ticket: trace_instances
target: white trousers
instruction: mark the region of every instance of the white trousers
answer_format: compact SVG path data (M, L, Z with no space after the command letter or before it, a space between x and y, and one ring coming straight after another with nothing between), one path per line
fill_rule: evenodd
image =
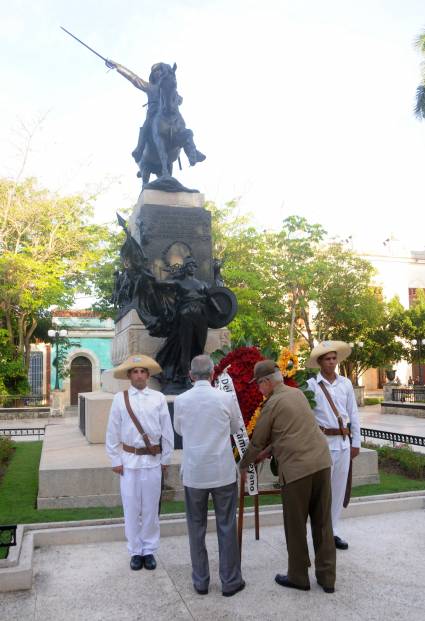
M131 469L124 467L124 473L120 478L120 484L125 523L125 534L128 542L127 547L131 556L152 554L159 548L160 529L158 512L161 489L161 465L150 468Z
M347 449L330 451L332 461L331 474L332 504L331 510L332 516L332 523L334 536L339 536L338 526L343 506L350 462L350 456L351 452L349 446Z

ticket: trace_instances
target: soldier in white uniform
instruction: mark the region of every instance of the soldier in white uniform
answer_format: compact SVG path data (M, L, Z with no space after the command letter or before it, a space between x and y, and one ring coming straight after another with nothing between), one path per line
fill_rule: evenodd
M170 462L174 443L174 434L166 401L163 394L147 387L149 376L161 372L161 367L149 356L134 354L113 371L116 379L130 379L131 385L128 390L116 394L112 403L106 435L106 450L112 462L112 470L120 476L120 485L125 521L125 532L131 557L130 568L137 571L143 567L150 570L157 568L154 554L159 546L160 529L158 511L161 489L161 476ZM131 414L136 418L134 423Z
M346 550L349 544L340 537L338 527L340 516L342 511L350 464L350 459L354 459L360 452L360 425L356 401L352 384L348 378L338 375L335 371L337 365L350 355L351 349L349 345L341 341L323 341L313 349L306 363L306 367L321 368L317 376L308 380L309 388L314 392L316 404L314 411L317 422L326 436L332 460L331 478L332 496L332 522L336 548ZM352 442L350 447L347 424L350 421ZM333 402L334 408L332 407L328 397Z

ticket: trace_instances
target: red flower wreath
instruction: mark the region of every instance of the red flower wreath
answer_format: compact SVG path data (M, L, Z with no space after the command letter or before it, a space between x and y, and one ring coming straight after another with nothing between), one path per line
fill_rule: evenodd
M253 377L253 370L255 363L265 359L257 347L240 347L230 352L216 365L214 379L217 379L226 368L228 373L232 379L239 404L246 427L247 426L258 405L262 402L263 398L257 386L256 382L249 383Z

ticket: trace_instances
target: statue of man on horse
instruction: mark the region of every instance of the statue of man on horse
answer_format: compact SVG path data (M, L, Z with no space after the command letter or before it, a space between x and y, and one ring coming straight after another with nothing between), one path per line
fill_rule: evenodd
M137 88L145 92L148 96L146 120L140 130L138 143L132 154L139 167L138 177L142 177L144 187L149 183L151 173L157 174L158 180L152 183L158 188L173 191L179 190L194 191L183 187L179 182L172 178L173 163L178 160L180 165L179 153L183 147L191 166L206 159L205 155L196 149L192 130L188 129L179 110L182 100L177 91L176 71L177 65L171 66L165 63L157 63L152 66L148 82L144 80L123 66L103 56L69 31L61 26L62 30L105 62L106 66L111 69L115 69Z
M115 69L136 87L146 93L148 98L146 119L139 133L138 143L132 154L139 167L138 176L142 177L143 187L147 184L152 173L163 179L172 176L173 163L179 158L180 150L184 150L191 166L205 159L205 155L196 149L193 137L193 132L187 128L179 109L183 98L177 93L176 64L172 67L165 63L156 63L152 67L148 82L144 80L123 66L108 59L105 64L111 69Z

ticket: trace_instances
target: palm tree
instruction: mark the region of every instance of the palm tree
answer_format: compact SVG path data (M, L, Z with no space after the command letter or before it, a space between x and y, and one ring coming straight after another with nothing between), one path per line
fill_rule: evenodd
M417 87L416 94L416 103L414 111L416 117L420 120L425 119L425 60L421 64L421 84ZM425 56L425 30L417 38L414 43L415 47L419 50L422 55Z

